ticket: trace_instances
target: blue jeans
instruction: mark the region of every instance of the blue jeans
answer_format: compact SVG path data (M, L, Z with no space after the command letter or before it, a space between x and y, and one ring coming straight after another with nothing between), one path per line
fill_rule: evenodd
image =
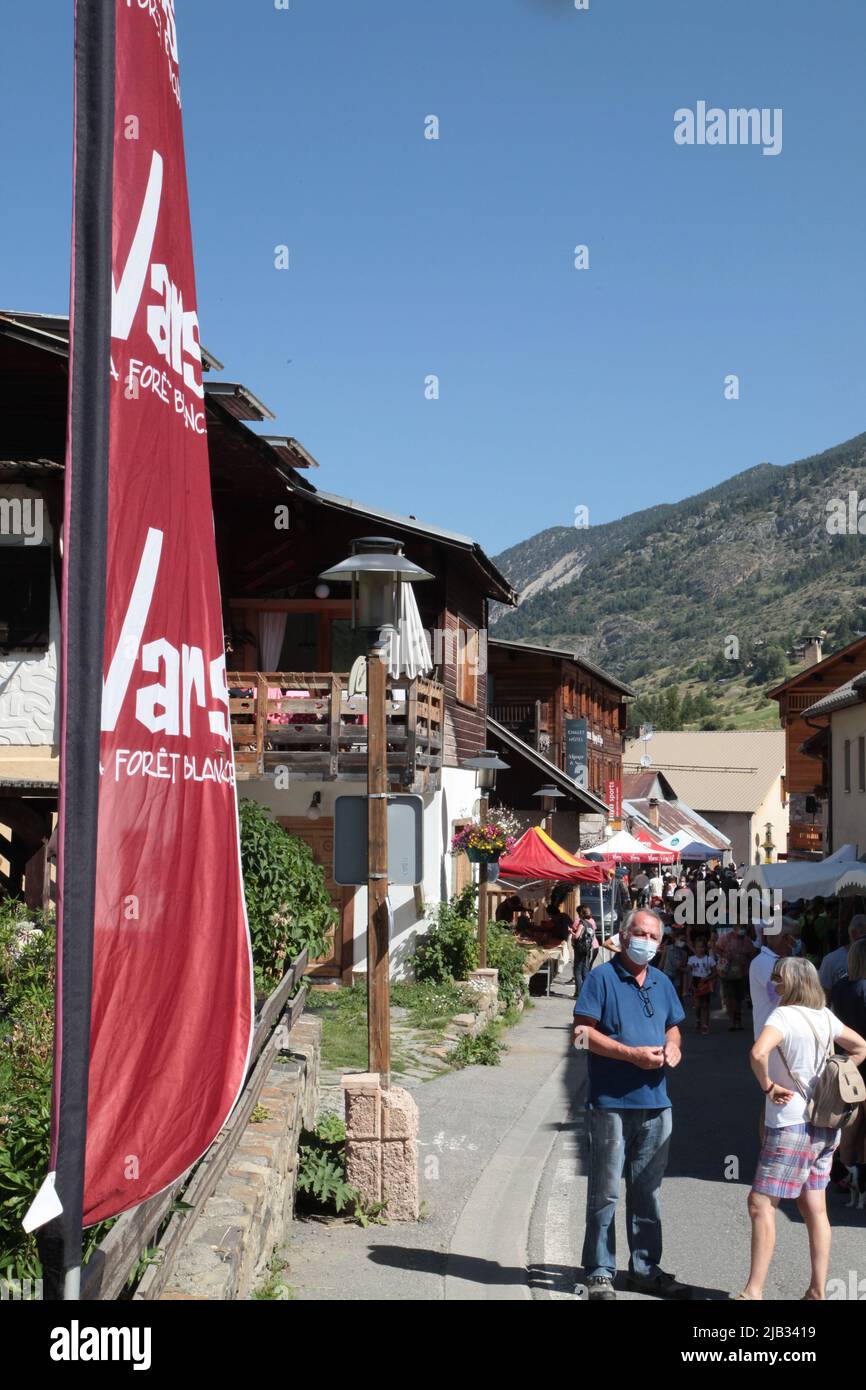
M575 958L573 965L573 977L575 989L575 998L577 998L584 984L592 964L591 958L586 957L579 961Z
M662 1251L660 1196L661 1183L667 1165L672 1127L672 1109L603 1109L594 1107L588 1113L589 1168L585 1238L582 1257L586 1276L601 1275L613 1279L616 1271L615 1234L615 1214L622 1178L625 1174L627 1231L630 1253L629 1270L637 1276L651 1278L658 1274Z

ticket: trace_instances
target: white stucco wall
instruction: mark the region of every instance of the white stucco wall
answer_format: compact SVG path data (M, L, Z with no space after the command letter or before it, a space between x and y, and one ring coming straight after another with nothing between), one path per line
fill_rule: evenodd
M42 653L20 652L3 653L0 657L0 747L50 747L58 742L58 709L56 697L57 661L60 626L55 580L52 573L50 593L49 647ZM22 485L7 484L0 486L0 498L40 500L38 493ZM51 545L51 531L46 509L42 507L42 545ZM0 532L0 545L22 545L21 537Z
M751 858L754 863L754 834L759 832L763 845L767 822L771 824L773 841L775 845L774 861L787 852L788 842L789 811L782 799L782 780L781 775L772 785L763 801L754 814L752 826L752 840L753 852Z
M392 977L401 978L408 974L416 936L426 928L426 907L448 898L451 892L451 859L449 855L451 827L453 820L471 815L476 799L474 773L460 769L443 768L441 790L423 796L423 882L418 888L393 885L389 893L395 922L390 946ZM298 781L279 791L270 777L239 782L239 797L258 801L279 816L305 817L314 793L321 792L321 817L332 818L337 795L366 796L365 782L340 782ZM354 970L366 971L367 891L363 886L356 890L354 898Z
M832 851L847 843L855 844L861 857L866 851L866 792L860 790L859 779L858 739L866 736L866 704L861 703L833 714L831 724L832 761ZM851 791L846 793L844 789L844 740L851 741Z

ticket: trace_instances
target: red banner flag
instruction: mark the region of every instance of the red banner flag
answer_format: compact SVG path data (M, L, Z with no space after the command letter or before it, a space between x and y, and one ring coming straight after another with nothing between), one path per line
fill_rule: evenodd
M75 1203L71 1129L78 1124L72 1089L86 1097L86 1158L82 1203L85 1226L124 1211L168 1186L205 1152L234 1107L249 1061L253 1011L251 959L243 896L222 620L210 489L202 368L185 166L174 1L134 3L77 0L76 158L65 590L66 703L61 782L58 1015L52 1164L60 1204ZM89 662L81 610L99 611L102 592L84 592L78 567L93 563L81 542L90 527L103 547L104 639L91 673L102 685L95 879L86 882L89 845L75 842L76 821L87 817L87 792L74 799L88 710L80 699L81 725L75 726L75 691ZM85 380L82 354L92 347L102 302L110 319L110 356ZM87 1076L73 1058L75 1016L90 1035ZM99 150L110 150L113 121L112 187L98 195ZM107 458L100 484L100 441L86 436L102 412L107 420ZM111 234L109 267L92 229L107 217ZM92 944L92 989L88 1021L86 959ZM104 489L105 534L94 524ZM87 894L92 893L92 941L87 941Z

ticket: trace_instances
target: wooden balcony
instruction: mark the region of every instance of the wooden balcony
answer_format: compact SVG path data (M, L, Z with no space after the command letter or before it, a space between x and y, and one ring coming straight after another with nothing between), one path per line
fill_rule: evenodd
M550 703L541 701L504 701L493 703L489 709L490 716L530 746L548 755L551 745Z
M367 767L366 696L348 697L348 674L292 672L229 672L227 676L237 780L275 775L278 767L288 768L290 780L365 780ZM436 790L441 782L444 689L437 682L419 678L398 687L388 681L386 706L389 779L408 791Z

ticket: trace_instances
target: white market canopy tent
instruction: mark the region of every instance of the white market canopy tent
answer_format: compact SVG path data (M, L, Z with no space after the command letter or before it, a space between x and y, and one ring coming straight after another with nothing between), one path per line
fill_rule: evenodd
M866 871L866 864L859 864L855 845L846 844L832 855L821 861L791 861L753 866L747 870L741 883L741 893L752 888L771 891L780 890L784 901L794 901L798 899L831 896L835 894L839 883L852 869Z
M622 863L639 863L643 862L660 864L673 862L676 856L667 850L640 840L624 831L620 831L585 852L589 857Z

